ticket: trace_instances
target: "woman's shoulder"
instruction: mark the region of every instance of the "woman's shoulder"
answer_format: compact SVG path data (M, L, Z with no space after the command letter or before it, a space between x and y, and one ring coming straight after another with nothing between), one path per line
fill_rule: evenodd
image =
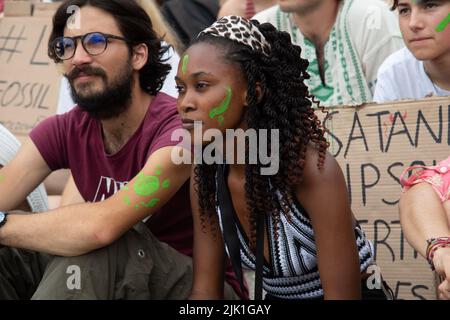
M310 188L315 186L319 186L323 183L332 183L337 178L342 176L342 172L340 167L337 161L330 153L326 152L320 152L319 149L312 145L307 147L307 151L305 155L303 171L301 182L299 183L298 188Z

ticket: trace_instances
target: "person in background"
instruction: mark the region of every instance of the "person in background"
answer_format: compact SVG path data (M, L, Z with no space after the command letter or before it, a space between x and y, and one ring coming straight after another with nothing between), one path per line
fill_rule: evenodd
M378 72L378 79L373 100L379 103L405 99L420 99L430 96L450 96L450 28L447 24L450 20L450 0L394 0L392 10L397 10L400 27L406 47L394 53L385 60Z
M395 15L384 1L376 0L278 0L278 5L257 14L254 18L261 22L270 22L279 30L288 32L291 36L293 42L303 48L301 57L309 61L308 71L310 78L305 81L312 94L320 100L322 104L327 106L348 105L359 105L372 100L376 82L378 69L386 57L404 46Z
M161 12L159 7L154 0L139 0L138 2L148 14L152 22L153 27L156 33L168 44L173 47L177 55L184 51L183 45L177 35L171 27L167 22ZM179 63L171 65L176 70Z
M210 25L215 21L220 8L218 0L165 0L161 6L161 11L166 20L172 28L176 32L184 47L187 47L192 40L196 37L201 30Z
M235 15L244 17L248 19L252 17L257 13L276 5L277 1L275 0L226 0L221 6L218 16L219 17L230 15Z

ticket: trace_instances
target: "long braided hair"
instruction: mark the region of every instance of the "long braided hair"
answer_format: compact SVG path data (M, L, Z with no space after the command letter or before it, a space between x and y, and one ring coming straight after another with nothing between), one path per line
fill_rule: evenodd
M300 57L301 47L292 44L289 33L277 31L273 25L267 23L259 25L254 19L252 23L256 25L271 46L271 53L269 57L246 46L223 37L216 37L206 34L202 35L191 44L208 43L222 49L226 60L231 63L235 63L240 67L247 82L247 100L248 106L245 116L248 129L279 129L279 172L272 176L260 175L260 170L263 166L259 161L255 164L248 164L248 152L246 152L245 187L246 202L249 215L247 218L250 223L250 247L254 250L256 241L256 217L261 214L272 214L276 227L280 219L280 211L287 213L294 200L293 195L296 187L302 178L307 148L311 144L317 148L319 154L318 167L322 169L328 144L324 136L324 131L312 107L312 102L317 103L309 93L304 81L310 77L307 71L308 61ZM207 227L207 222L216 214L215 183L216 165L199 164L194 168L194 184L199 197L200 216L203 230ZM271 142L269 137L267 150L271 151ZM257 94L257 85L261 88L262 94ZM279 190L280 200L274 190ZM274 229L276 238L279 230Z

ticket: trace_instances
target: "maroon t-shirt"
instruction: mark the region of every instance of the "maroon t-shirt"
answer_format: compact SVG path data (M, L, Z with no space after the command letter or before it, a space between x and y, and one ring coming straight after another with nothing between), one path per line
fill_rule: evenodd
M46 119L30 132L30 137L51 170L70 168L77 187L86 202L97 202L108 198L117 192L141 171L151 154L162 147L178 145L178 141L171 141L171 135L174 130L181 127L181 121L177 112L175 99L163 93L159 93L152 101L141 125L125 145L116 153L112 155L106 155L103 141L101 123L77 106L69 112ZM168 244L185 255L192 256L193 246L193 224L190 204L189 189L189 182L186 182L175 195L148 220L146 224L159 240ZM228 264L227 277L231 285L239 292L238 284Z
M75 182L84 200L88 202L97 202L108 198L118 191L141 171L152 153L163 147L176 145L177 141L171 141L171 133L182 125L175 107L175 99L163 93L159 93L152 101L141 125L125 145L116 153L112 155L106 155L103 141L101 123L77 106L69 112L46 119L30 132L30 137L38 149L51 170L57 170L63 168L70 168ZM147 224L158 239L167 243L185 255L192 255L192 220L187 182L174 196L171 200L151 217Z

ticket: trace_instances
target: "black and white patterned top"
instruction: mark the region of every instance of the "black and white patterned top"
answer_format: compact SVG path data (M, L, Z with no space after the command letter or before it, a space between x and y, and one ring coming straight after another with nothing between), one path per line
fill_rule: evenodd
M324 298L317 263L317 255L313 229L305 209L298 202L290 208L291 219L289 220L282 213L278 227L278 237L276 241L274 233L269 233L270 264L264 263L263 270L263 287L266 293L277 299L313 299ZM360 262L360 269L363 273L373 262L373 246L358 225L355 229L356 239ZM256 258L249 248L246 235L238 219L234 216L240 244L241 261L243 265L254 270ZM266 217L266 223L268 230L273 230L275 221L270 217ZM220 221L221 217L219 205L217 211ZM281 195L277 190L277 197L281 200ZM222 221L219 222L223 232Z

